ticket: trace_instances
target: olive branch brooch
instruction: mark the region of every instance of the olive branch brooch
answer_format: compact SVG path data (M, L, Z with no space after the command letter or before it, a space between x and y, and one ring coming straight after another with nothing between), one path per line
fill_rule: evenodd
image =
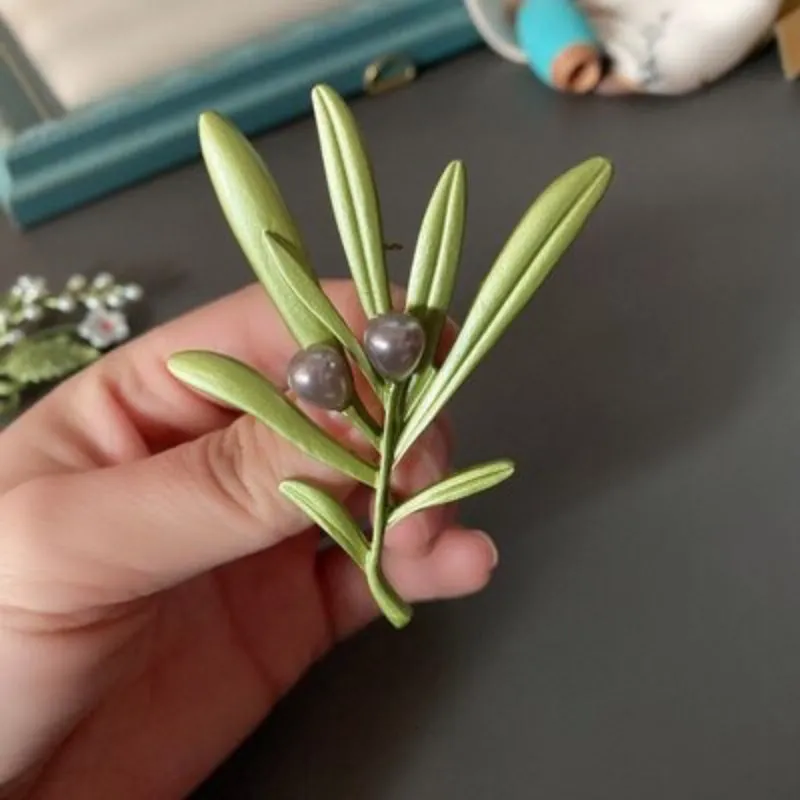
M282 481L279 490L345 551L362 570L374 598L386 618L398 629L409 623L413 611L388 583L380 559L386 531L408 516L434 506L452 503L497 485L512 475L514 464L504 458L462 469L411 497L396 497L392 482L393 470L522 310L576 236L605 193L612 176L611 164L604 158L592 157L556 178L528 209L491 265L450 351L441 360L436 358L461 256L466 212L465 167L457 160L448 165L437 183L423 217L412 260L404 309L392 308L380 207L372 166L353 115L339 95L328 86L317 86L311 91L324 169L340 239L368 323L364 337L357 337L331 303L314 272L298 228L268 168L242 133L225 116L205 111L198 120L202 155L225 218L251 267L273 301L299 348L288 367L285 391L249 366L220 353L193 350L176 353L167 362L174 377L207 397L252 416L311 457L374 490L373 516L366 532L336 498L302 476ZM291 396L344 416L371 445L372 457L361 457L328 434L294 403ZM384 411L380 420L373 418L354 387L353 371L358 370Z
M91 281L81 274L71 277L61 291L51 292L45 278L27 275L20 276L7 292L0 294L0 418L8 417L18 410L27 391L54 383L90 364L110 348L129 337L130 329L125 311L127 306L140 300L143 293L139 284L119 284L109 272L98 273Z

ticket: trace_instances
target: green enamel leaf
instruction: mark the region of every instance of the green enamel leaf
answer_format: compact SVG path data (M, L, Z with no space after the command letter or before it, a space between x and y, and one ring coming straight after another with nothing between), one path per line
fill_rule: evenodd
M66 334L58 334L52 336L24 339L14 346L0 360L0 372L20 385L45 383L60 379L86 366L96 360L100 354L98 350Z
M201 114L199 121L199 136L203 158L214 189L230 229L257 277L272 299L287 326L302 348L328 339L327 331L287 287L280 273L276 270L264 245L263 232L269 230L277 233L293 247L299 261L311 276L307 253L296 224L267 166L244 135L225 117L211 111Z
M350 354L365 376L376 393L380 397L383 390L383 383L372 367L358 340L321 287L308 274L299 263L285 240L277 234L268 231L265 235L265 241L271 257L284 280L306 308Z
M16 412L21 403L21 387L15 382L6 378L0 377L0 418L6 417Z
M0 419L14 414L19 408L21 404L21 394L18 392L5 397L0 397Z
M466 208L466 179L463 164L457 161L448 165L434 190L421 226L410 274L406 309L421 320L426 330L426 350L409 396L410 401L420 393L434 372L432 364L449 308L462 249Z
M391 303L386 267L380 207L371 165L354 118L341 97L330 87L322 85L313 89L312 96L325 172L335 217L344 249L363 308L369 318L390 311Z
M412 514L434 506L450 504L493 487L510 477L514 472L514 464L508 460L497 460L458 471L440 482L427 488L410 498L394 510L389 518L389 525L393 525Z
M555 180L530 207L500 253L480 289L452 349L441 368L412 407L406 424L398 440L396 458L400 458L433 420L527 304L546 277L578 234L603 196L612 176L612 167L605 158L594 157L574 167Z
M19 391L19 385L14 381L0 376L0 399L9 397L15 394Z
M326 532L353 560L360 568L365 569L369 545L363 533L345 508L325 492L300 480L286 480L279 485L280 492L301 509L312 521Z
M288 401L272 383L252 368L226 356L204 351L185 351L172 356L168 362L169 371L185 384L217 401L251 415L289 441L307 455L367 485L374 485L377 475L374 467L346 449Z

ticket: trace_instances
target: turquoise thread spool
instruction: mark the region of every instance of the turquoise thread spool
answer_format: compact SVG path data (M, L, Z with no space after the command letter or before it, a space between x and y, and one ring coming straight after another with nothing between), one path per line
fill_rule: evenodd
M585 93L593 91L601 81L603 70L603 57L600 43L585 17L571 0L523 0L516 13L515 30L519 46L524 52L531 70L546 84L564 92Z

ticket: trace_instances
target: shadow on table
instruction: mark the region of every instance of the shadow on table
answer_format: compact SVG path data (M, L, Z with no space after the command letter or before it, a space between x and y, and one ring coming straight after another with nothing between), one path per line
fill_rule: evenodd
M378 624L327 658L323 668L313 670L283 706L279 705L259 731L193 796L193 800L210 800L218 798L322 798L356 800L376 800L407 758L407 748L411 746L438 698L445 696L453 666L446 631L422 610L405 636Z

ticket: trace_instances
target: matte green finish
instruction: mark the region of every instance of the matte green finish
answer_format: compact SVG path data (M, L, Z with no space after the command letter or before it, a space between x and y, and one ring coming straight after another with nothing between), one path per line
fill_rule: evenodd
M310 519L327 533L353 560L361 569L365 568L369 546L367 539L350 514L341 504L321 489L300 480L286 480L279 485L279 490L306 514Z
M374 485L377 475L376 468L346 449L299 410L266 378L250 367L232 358L211 352L197 351L186 351L173 355L168 361L168 368L174 376L195 390L252 416L291 442L307 455L366 485Z
M384 389L384 384L371 365L360 343L338 311L319 285L302 266L294 255L285 241L277 234L266 232L265 237L266 246L274 263L284 280L286 285L306 308L346 350L356 363L376 393L380 397Z
M389 517L388 526L394 525L410 515L435 506L454 503L495 486L512 476L515 470L513 461L502 459L470 467L456 472L445 479L419 492L394 509Z
M0 357L0 420L7 421L21 408L24 393L34 386L54 383L75 373L100 358L101 352L78 338L74 325L66 325L40 331L6 348Z
M0 377L0 419L13 414L17 411L21 403L22 387L16 382Z
M411 401L433 376L434 369L432 365L439 343L440 336L447 317L462 251L467 203L466 175L464 165L455 160L445 169L434 190L421 225L410 273L406 305L406 310L419 318L426 329L426 350L420 365L419 375L413 382L409 395Z
M475 299L453 347L436 376L418 399L397 444L396 458L400 458L433 420L531 299L536 291L583 227L591 213L602 198L612 177L612 167L606 159L595 156L574 167L553 181L528 210L501 251Z
M208 111L201 114L198 126L202 155L213 186L229 226L258 279L264 287L296 341L302 348L322 342L335 342L328 329L298 298L297 294L286 284L281 271L272 259L273 253L264 240L266 230L283 240L285 249L291 250L296 264L304 271L310 282L318 286L318 281L310 266L305 246L296 224L267 166L247 139L230 121L215 112ZM344 413L371 443L377 446L379 431L360 402L356 402Z
M302 348L330 339L327 330L286 287L279 271L275 269L264 242L263 233L268 230L281 236L296 250L299 262L307 269L308 260L306 250L297 226L267 166L244 135L222 115L208 111L200 116L198 127L202 155L213 186L228 224L251 267L273 301L287 326Z
M391 310L391 301L385 263L385 250L380 207L371 164L354 118L341 97L330 87L322 85L314 88L312 97L323 161L335 218L349 266L365 312L370 318Z
M23 340L9 349L8 353L0 358L0 375L10 379L20 385L47 383L64 377L95 361L101 355L98 350L67 333L53 333L49 331L43 334Z
M376 484L373 518L372 542L366 565L366 574L368 583L374 598L389 621L397 628L402 628L410 622L413 610L396 593L386 580L382 568L382 555L384 538L388 525L388 518L392 501L391 492L395 444L401 420L405 389L404 384L390 383L385 398L386 416L381 444L379 474Z
M218 114L202 115L200 129L204 158L228 222L254 269L303 349L323 341L342 348L362 371L384 407L382 427L372 420L358 397L344 413L378 450L378 466L367 463L328 436L255 370L225 356L200 352L179 353L168 362L171 373L197 390L256 417L308 455L375 489L371 538L369 542L344 507L321 490L301 480L283 481L279 490L330 535L363 570L374 599L389 622L400 629L410 622L414 610L394 591L382 572L382 550L387 529L411 514L459 500L495 486L513 474L514 465L504 459L463 469L396 506L392 489L395 466L524 307L580 230L604 193L611 177L611 166L604 158L591 158L557 178L528 210L500 253L482 285L453 348L438 371L433 364L450 304L463 245L467 192L464 166L456 160L447 166L434 189L422 221L412 264L406 308L425 328L425 352L413 375L400 381L384 381L370 363L364 347L330 301L313 272L296 227L267 168L244 137ZM312 97L326 177L336 222L360 301L371 321L392 311L379 202L371 166L353 116L333 89L324 85L313 88Z

